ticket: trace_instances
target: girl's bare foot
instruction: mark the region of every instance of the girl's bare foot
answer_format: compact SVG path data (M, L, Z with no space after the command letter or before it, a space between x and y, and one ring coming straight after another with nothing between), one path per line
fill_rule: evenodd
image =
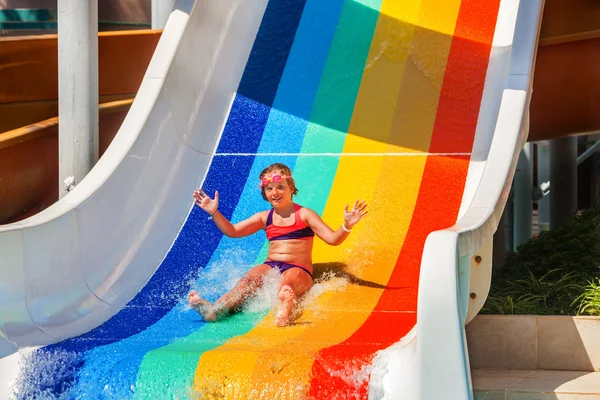
M187 297L188 302L189 306L201 315L205 321L209 322L213 322L217 319L217 315L213 308L211 303L201 298L195 290L191 290Z
M291 298L280 302L276 316L275 321L276 326L283 327L291 324L299 315L295 310L296 302L295 298Z
M282 308L281 304L276 315L275 322L276 326L282 327L286 326L291 325L302 316L303 312L301 308L296 306L292 306L292 310L290 311L287 310L287 307Z

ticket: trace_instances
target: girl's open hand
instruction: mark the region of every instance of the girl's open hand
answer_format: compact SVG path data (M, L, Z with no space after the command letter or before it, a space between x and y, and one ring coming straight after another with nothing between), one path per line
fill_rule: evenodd
M199 206L199 207L210 215L214 215L218 209L219 197L218 191L215 191L215 196L213 200L201 189L199 189L192 194L195 200L195 204Z
M348 209L348 205L346 205L344 213L344 217L345 225L347 229L351 229L357 223L365 216L369 213L366 210L367 204L363 201L356 200L355 204L351 210Z

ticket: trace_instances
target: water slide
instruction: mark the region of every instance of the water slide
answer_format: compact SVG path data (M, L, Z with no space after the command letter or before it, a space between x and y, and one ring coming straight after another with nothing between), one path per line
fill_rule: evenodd
M528 110L542 6L542 0L407 0L332 0L324 3L316 0L179 0L170 17L131 109L115 138L91 173L68 195L39 214L0 229L0 380L13 381L11 392L14 398L345 398L467 399L472 393L464 327L484 303L490 285L492 237L505 204L520 149L527 138ZM196 187L221 194L220 211L235 222L266 208L258 187L258 172L275 161L291 166L300 191L295 201L316 211L333 227L341 225L344 205L358 198L368 201L370 213L341 246L331 247L317 240L314 249L315 285L304 301L304 312L291 327L275 328L271 309L273 282L268 282L243 311L217 323L205 323L184 301L190 288L213 301L267 254L264 233L241 239L225 238L192 202L191 194Z

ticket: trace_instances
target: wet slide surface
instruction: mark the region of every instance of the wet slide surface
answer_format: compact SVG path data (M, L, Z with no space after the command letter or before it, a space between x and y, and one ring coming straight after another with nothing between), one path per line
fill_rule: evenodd
M220 211L234 223L268 207L260 195L258 176L263 167L278 161L291 166L299 191L296 202L316 211L335 229L343 222L343 207L358 198L368 201L370 212L341 246L331 247L315 239L314 258L316 283L306 299L302 316L290 327L276 328L271 308L273 294L268 285L241 313L217 323L207 324L184 304L185 295L192 287L208 300L215 300L235 283L249 268L265 259L267 242L263 232L244 239L226 239L200 209L194 208L171 250L146 286L124 309L100 327L80 337L37 350L30 355L26 373L18 384L23 399L43 392L58 398L176 398L186 397L217 398L366 398L372 357L405 336L415 325L419 269L424 241L430 232L452 226L456 221L463 194L498 10L499 1L455 0L360 1L274 0L269 1L219 144L202 188L209 193L220 191Z

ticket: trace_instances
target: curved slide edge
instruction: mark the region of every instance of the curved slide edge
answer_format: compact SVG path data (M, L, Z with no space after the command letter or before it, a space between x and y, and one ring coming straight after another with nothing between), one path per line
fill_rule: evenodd
M419 386L420 398L445 398L462 399L473 398L465 330L465 326L480 310L489 291L491 275L491 244L509 194L519 154L527 138L529 120L528 115L538 38L543 8L543 0L502 0L500 11L505 22L498 26L492 56L498 58L488 72L486 84L504 83L496 118L491 119L485 114L491 107L484 108L487 96L482 99L482 109L469 172L463 203L468 204L455 226L446 230L431 233L426 241L421 264L417 318L417 356L419 360ZM488 154L483 154L476 148L485 132L478 131L486 118L495 123ZM510 61L505 74L498 74L502 69L502 54L509 51ZM476 253L482 257L478 262L473 260ZM469 192L473 193L472 200L468 198Z
M111 145L86 178L70 193L51 207L26 220L0 227L0 273L3 277L0 287L0 326L1 358L17 348L49 344L84 333L98 326L120 310L146 283L169 250L190 210L191 194L203 179L225 122L264 10L262 1L252 2L236 0L225 3L215 0L179 0L171 14L131 109Z

